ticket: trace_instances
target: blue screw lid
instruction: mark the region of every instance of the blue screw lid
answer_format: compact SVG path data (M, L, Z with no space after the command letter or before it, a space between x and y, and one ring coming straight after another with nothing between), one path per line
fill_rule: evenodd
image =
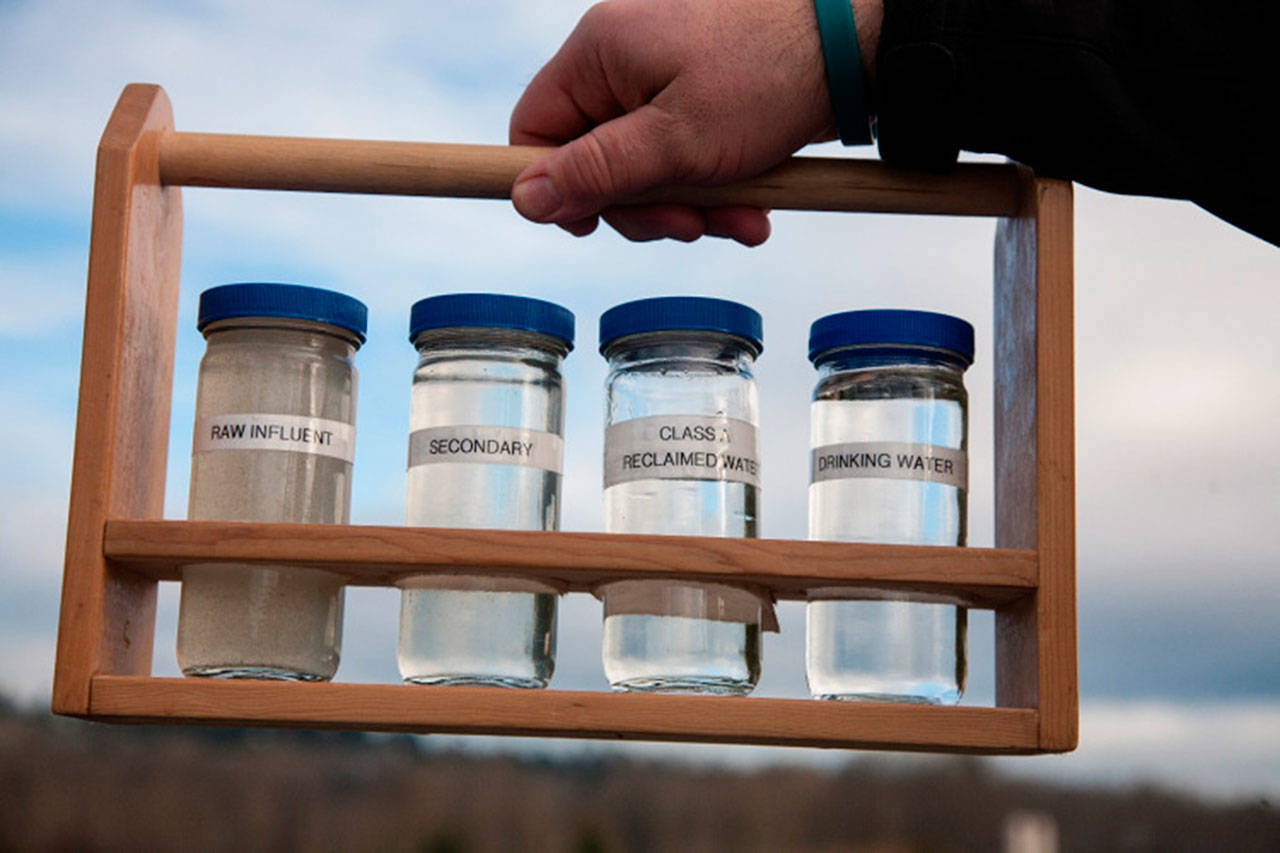
M877 347L888 349L928 347L952 352L968 366L973 363L975 346L973 326L965 320L946 314L912 310L875 309L843 312L822 317L811 325L809 345L809 360L814 363L826 352L834 349L854 346Z
M413 304L410 314L410 342L425 330L462 327L511 329L546 335L560 340L572 351L575 331L575 317L569 310L555 303L533 298L500 294L476 293L458 293L425 298Z
M240 317L275 317L311 321L335 326L353 332L363 344L367 330L367 306L357 299L331 290L301 285L272 283L237 283L218 286L205 290L199 298L197 329L203 331L206 326L218 320Z
M745 305L724 299L690 296L648 298L625 303L612 307L601 316L599 326L599 347L601 354L614 341L625 336L649 332L668 331L707 331L727 333L746 340L759 355L763 348L762 319L760 313Z

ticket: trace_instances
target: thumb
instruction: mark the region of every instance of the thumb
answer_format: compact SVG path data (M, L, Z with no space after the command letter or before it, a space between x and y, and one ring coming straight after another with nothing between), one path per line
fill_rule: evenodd
M671 183L682 170L685 147L668 113L652 104L647 104L634 111L604 123L548 154L529 166L517 177L512 190L512 202L521 215L533 221L563 223L584 219L653 187Z

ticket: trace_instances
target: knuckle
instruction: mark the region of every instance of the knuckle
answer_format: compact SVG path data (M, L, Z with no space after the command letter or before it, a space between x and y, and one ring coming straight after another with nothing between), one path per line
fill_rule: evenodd
M661 144L665 149L673 153L679 153L685 151L691 135L688 121L680 118L668 110L652 106L648 117L647 126L653 142Z
M613 0L602 0L589 7L580 20L579 27L583 32L589 35L597 35L607 30L618 21L619 11L618 3Z
M650 30L646 25L653 20L653 10L650 0L602 0L588 8L579 21L576 35L581 35L587 42L595 45L600 49L612 52L623 53L636 48L638 32Z
M746 166L746 152L741 144L722 144L716 148L712 157L709 158L707 180L730 180L744 174L749 171Z
M599 133L590 133L576 141L577 155L569 160L566 171L568 180L581 196L599 199L611 197L617 193L618 182L608 154Z
M702 128L696 116L690 115L681 116L661 109L655 115L650 125L652 136L650 144L657 146L663 153L667 168L667 179L683 182L705 179L707 170L706 155L709 149L709 135Z

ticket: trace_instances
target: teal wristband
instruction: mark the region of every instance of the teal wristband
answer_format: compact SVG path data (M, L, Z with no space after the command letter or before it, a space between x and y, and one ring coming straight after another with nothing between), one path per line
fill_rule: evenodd
M863 72L862 62L850 0L813 0L815 9L831 104L839 137L845 145L871 144L872 140L867 92Z

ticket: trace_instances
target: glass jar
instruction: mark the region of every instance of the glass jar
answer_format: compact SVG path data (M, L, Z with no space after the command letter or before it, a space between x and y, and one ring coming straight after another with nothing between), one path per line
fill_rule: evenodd
M357 379L352 357L365 339L367 308L355 299L330 291L293 284L231 284L206 290L200 297L198 325L208 344L199 371L188 514L191 520L312 523L347 523L349 516ZM331 679L338 667L341 639L344 577L330 572L291 566L209 563L183 566L176 653L183 675L318 681Z
M753 309L729 301L696 297L664 297L616 305L600 318L600 350L609 362L604 459L605 528L608 532L728 537L756 537L759 487L758 396L752 369L762 349L762 320ZM603 662L606 676L614 690L746 695L760 676L760 623L773 615L768 601L753 591L731 585L689 582L629 580L602 585L604 616Z
M887 544L961 546L965 544L967 473L967 397L962 375L974 359L974 334L971 324L951 316L920 311L868 310L829 315L812 324L809 357L820 373L811 408L811 483L809 489L809 535L811 539ZM902 595L885 589L812 590L807 608L806 674L810 690L817 698L955 704L965 686L967 611L952 598Z
M566 308L541 300L494 294L451 294L422 299L411 308L410 339L420 353L412 384L406 518L409 525L460 528L555 530L559 527L563 442L564 396L560 365L573 346L574 317ZM532 578L431 574L403 578L397 664L406 683L545 688L554 670L558 586Z

